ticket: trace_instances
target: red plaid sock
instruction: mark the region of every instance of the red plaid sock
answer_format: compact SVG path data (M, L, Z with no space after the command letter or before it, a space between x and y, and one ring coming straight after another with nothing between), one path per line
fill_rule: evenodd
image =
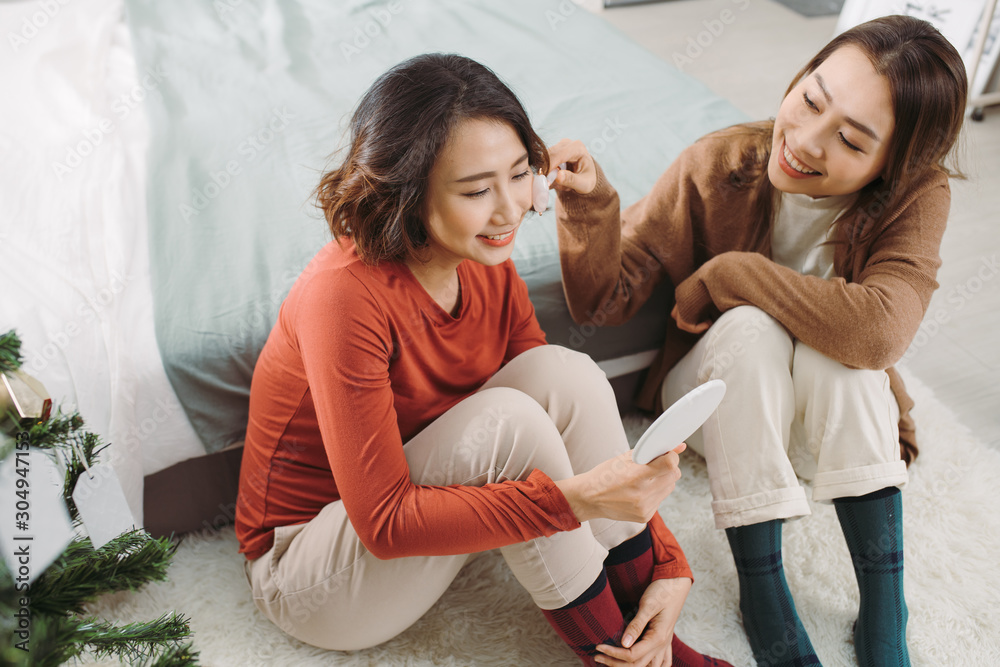
M672 640L672 645L673 667L733 667L731 664L725 661L707 656L699 653L682 642L675 634Z
M637 607L641 596L652 581L654 562L650 530L647 525L642 532L610 550L605 560L605 566L610 586L619 605L626 613Z
M598 644L619 645L624 629L623 617L609 585L606 573L602 571L596 581L579 597L567 605L558 609L542 611L545 617L557 633L582 660L585 665L595 665L593 658L597 653L595 648Z

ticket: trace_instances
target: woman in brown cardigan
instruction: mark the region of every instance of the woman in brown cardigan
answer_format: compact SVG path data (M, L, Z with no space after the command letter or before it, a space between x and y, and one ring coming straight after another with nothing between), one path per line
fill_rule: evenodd
M550 164L569 163L554 179L564 282L571 312L578 322L621 323L633 315L663 278L675 285L674 321L639 398L640 406L659 409L708 379L724 378L729 388L721 408L688 443L706 457L717 526L726 530L738 572L743 623L759 665L819 665L788 590L781 562L781 521L810 514L808 499L796 476L812 480L812 500L833 501L853 560L860 590L860 609L854 642L861 665L907 665L900 488L907 480L907 465L917 453L909 400L893 367L915 336L936 284L940 244L951 202L945 163L962 125L967 79L960 55L929 23L898 15L868 22L836 37L793 79L774 121L737 126L708 135L684 151L642 200L622 211L617 194L581 142L564 140L550 149Z

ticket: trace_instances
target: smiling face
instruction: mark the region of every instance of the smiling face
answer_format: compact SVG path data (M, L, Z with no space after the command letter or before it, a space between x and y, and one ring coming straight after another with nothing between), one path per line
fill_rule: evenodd
M490 120L467 119L460 122L453 130L431 169L424 201L424 217L429 246L423 258L427 260L425 267L435 266L442 270L451 270L465 258L486 265L498 265L510 257L518 227L532 203L532 173L526 148L511 125Z
M878 177L884 168L895 123L888 79L877 73L864 53L853 45L840 48L797 84L784 99L776 117L768 174L773 185L782 192L806 194L815 198L856 192Z

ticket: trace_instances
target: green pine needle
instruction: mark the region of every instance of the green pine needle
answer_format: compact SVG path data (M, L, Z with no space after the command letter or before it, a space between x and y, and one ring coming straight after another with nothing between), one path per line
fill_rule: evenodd
M142 530L135 530L115 538L98 550L94 550L88 537L72 542L65 551L31 586L32 607L35 612L55 614L82 611L85 604L106 593L124 590L137 590L150 581L166 580L170 560L177 546L165 538L154 539Z
M31 630L29 653L17 648L17 617L22 593L16 591L11 574L0 558L0 666L29 665L36 667L57 667L87 651L97 657L113 655L126 658L131 665L141 660L146 667L179 667L197 664L197 653L189 643L180 642L191 635L187 619L174 613L166 614L157 620L117 626L110 622L79 617L85 604L106 593L139 589L147 583L166 579L170 561L177 546L166 538L154 539L142 530L135 530L115 538L96 551L89 538L75 539L54 563L48 567L30 587ZM27 426L27 437L32 446L45 451L65 469L64 498L73 520L78 523L79 517L72 493L81 474L96 461L96 456L104 446L97 435L83 430L84 421L77 412L65 416L58 408L53 418ZM20 339L12 330L0 336L0 373L15 370L21 366ZM0 458L10 450L11 441L0 443Z
M179 643L190 636L189 620L173 612L153 621L135 623L119 626L93 618L81 618L68 609L47 612L53 600L46 598L50 594L38 579L31 587L31 631L27 653L15 645L22 640L15 634L17 623L15 614L19 608L18 596L9 573L0 561L0 667L27 665L34 667L57 667L86 652L98 658L113 655L126 658L128 664L136 664L142 659L148 667L179 667L198 664L197 654L188 643ZM91 554L114 555L114 549L124 546L124 550L137 541L136 535L128 534L97 551L90 549ZM148 538L148 542L161 542ZM50 574L47 569L43 579Z
M97 455L105 446L97 435L86 431L77 431L72 434L71 438L77 446L65 448L62 453L65 463L65 469L63 495L70 517L74 522L79 521L79 513L72 495L79 479L91 465L95 465Z
M83 429L84 421L78 413L64 414L58 409L55 414L46 420L32 424L27 428L27 439L32 446L46 452L64 468L65 472L63 494L71 519L75 522L80 519L72 494L80 475L90 466L95 464L98 455L105 446L99 436Z
M47 450L58 450L68 445L73 435L83 427L84 421L77 411L67 415L62 413L60 408L49 419L31 424L27 429L27 437L32 447Z
M77 640L82 622L75 617L38 615L32 614L31 628L26 651L17 648L16 643L22 641L20 637L14 637L7 648L0 649L0 665L23 665L33 667L58 667L82 653L84 648Z
M148 660L142 667L184 667L198 664L198 659L199 653L195 651L190 643L171 645L160 654Z
M107 621L88 619L80 625L76 640L90 649L97 658L113 655L127 658L130 664L155 656L161 645L167 642L174 642L190 637L189 621L183 616L172 612L152 621L131 623L119 626Z
M19 369L22 363L22 357L20 352L21 344L21 340L13 329L3 334L0 334L0 372L9 372Z

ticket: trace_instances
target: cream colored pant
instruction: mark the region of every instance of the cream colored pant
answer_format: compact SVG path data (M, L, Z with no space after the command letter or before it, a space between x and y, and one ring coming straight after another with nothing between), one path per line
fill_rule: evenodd
M557 481L584 472L629 448L612 390L605 375L588 356L556 346L541 346L521 354L504 367L476 393L452 408L404 445L412 481L416 484L477 486L507 480L525 479L536 467ZM379 560L368 552L357 537L341 501L330 503L309 523L276 528L273 549L245 566L256 606L283 631L309 644L328 649L353 650L377 645L401 633L423 615L445 591L471 555L416 557ZM638 534L644 525L598 519L573 530L499 549L513 573L542 609L558 608L580 596L597 578L609 549Z
M899 409L884 371L850 369L792 338L782 325L758 308L744 305L725 312L668 375L662 387L663 406L669 406L686 392L710 379L721 378L727 383L727 393L718 410L687 443L706 458L717 528L727 528L810 514L806 493L796 477L812 480L812 499L821 501L858 496L908 481L905 463L900 460L898 437Z

